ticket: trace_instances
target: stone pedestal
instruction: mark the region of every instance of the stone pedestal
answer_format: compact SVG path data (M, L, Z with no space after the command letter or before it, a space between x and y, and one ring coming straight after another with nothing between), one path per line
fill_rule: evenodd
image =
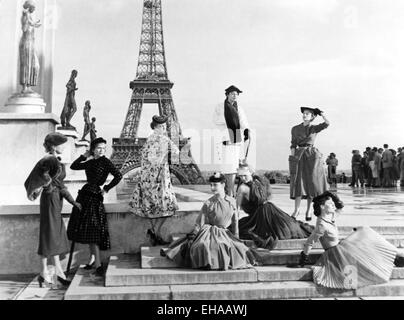
M40 95L34 92L34 93L25 94L19 93L12 95L8 100L5 105L1 110L2 112L9 113L22 113L26 114L39 113L45 113L46 104Z
M71 164L75 159L76 152L76 148L75 144L79 136L79 133L73 128L67 128L60 126L59 125L56 129L57 132L64 135L68 138L68 142L66 144L65 150L61 156L62 160L62 163L69 164Z
M43 142L46 135L55 131L55 127L58 122L56 115L48 113L31 114L25 113L0 113L0 144L1 148L0 185L0 204L17 204L32 203L27 200L24 185L26 179L36 163L40 159L46 154L43 146Z

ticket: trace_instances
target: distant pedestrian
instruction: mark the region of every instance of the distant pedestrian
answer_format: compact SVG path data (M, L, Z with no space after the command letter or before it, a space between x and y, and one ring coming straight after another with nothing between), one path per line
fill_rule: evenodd
M382 155L383 173L382 187L391 187L392 185L392 181L393 161L393 156L391 151L389 148L388 144L384 144L384 151Z
M337 187L337 172L338 160L336 157L335 153L330 153L330 155L327 160L326 163L328 167L328 176L329 182L331 186Z
M359 150L353 150L352 153L353 155L351 160L352 174L352 180L350 186L355 187L359 187L359 181L360 183L362 188L364 183L363 179L361 163L362 158L359 152Z

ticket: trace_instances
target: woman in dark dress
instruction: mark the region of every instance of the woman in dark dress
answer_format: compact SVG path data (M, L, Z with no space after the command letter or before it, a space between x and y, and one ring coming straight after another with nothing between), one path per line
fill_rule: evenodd
M94 266L98 275L103 275L103 270L101 266L100 250L106 250L110 249L110 242L107 219L103 202L103 196L120 182L122 175L109 159L105 157L106 141L102 138L98 138L91 142L90 151L80 157L72 163L71 170L85 170L87 182L79 192L76 201L82 204L83 208L81 212L74 208L72 212L67 231L69 239L75 242L85 244L89 244L91 254L91 258L85 269L90 269ZM109 174L113 174L114 178L108 185L104 185Z
M321 110L302 106L301 111L303 115L303 123L293 127L291 133L292 137L291 142L291 154L289 157L289 168L291 177L290 186L290 198L295 200L295 209L292 216L297 217L300 209L301 199L307 199L306 221L311 221L311 215L310 211L312 199L329 189L324 161L321 154L318 149L314 147L314 144L317 134L328 127L330 123L326 118L324 114ZM312 121L316 118L317 114L323 118L324 122L317 125L312 125Z
M49 257L53 257L55 269L58 281L65 285L71 283L66 278L61 266L59 256L69 252L69 242L66 233L65 227L61 213L63 206L63 198L73 205L79 213L81 209L81 205L73 199L65 186L63 181L66 176L65 167L60 161L58 155L62 154L67 139L64 135L57 133L52 133L47 135L44 142L44 146L48 154L37 163L24 184L27 192L27 196L29 200L34 201L41 193L40 200L40 224L38 253L41 257L42 269L38 281L41 287L45 283L47 286L53 283L52 279L49 273L47 262Z
M239 219L239 230L240 238L254 240L259 247L271 249L275 246L277 240L308 238L314 227L294 219L271 202L271 188L268 180L252 174L251 170L247 164L241 164L238 170L238 175L242 183L239 186L237 192L237 206L250 216Z

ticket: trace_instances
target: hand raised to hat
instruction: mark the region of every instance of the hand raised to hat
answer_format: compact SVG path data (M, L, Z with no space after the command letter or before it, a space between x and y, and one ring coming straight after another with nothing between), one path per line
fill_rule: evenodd
M323 111L318 108L315 108L314 111L314 115L318 116L316 115L318 115L322 116L323 112Z

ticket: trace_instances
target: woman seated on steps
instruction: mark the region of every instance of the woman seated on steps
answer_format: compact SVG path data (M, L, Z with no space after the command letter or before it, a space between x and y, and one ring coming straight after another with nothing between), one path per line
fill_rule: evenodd
M239 228L240 238L253 240L258 247L265 248L270 250L274 248L278 240L295 239L307 238L315 227L295 219L275 205L272 201L272 191L268 179L254 175L252 169L245 163L239 165L238 173L241 183L237 189L237 207L242 209L248 216L239 220Z
M308 261L308 255L314 243L319 239L325 251L320 258L312 268L313 272L313 281L318 285L331 288L346 289L355 289L366 286L388 282L391 276L394 266L404 267L404 257L397 254L397 249L380 235L368 227L360 227L355 229L346 239L339 241L338 229L334 221L335 214L345 206L337 196L328 191L313 199L314 213L317 217L317 221L315 229L305 244L298 264L288 266L291 267L303 267Z
M209 180L213 194L211 198L205 202L197 219L197 223L193 232L184 237L173 242L168 249L162 250L160 254L174 261L182 267L200 268L210 270L242 269L251 267L253 260L253 256L246 245L238 239L238 224L236 204L234 199L225 194L225 176L219 173L215 173ZM235 234L227 229L231 224Z

